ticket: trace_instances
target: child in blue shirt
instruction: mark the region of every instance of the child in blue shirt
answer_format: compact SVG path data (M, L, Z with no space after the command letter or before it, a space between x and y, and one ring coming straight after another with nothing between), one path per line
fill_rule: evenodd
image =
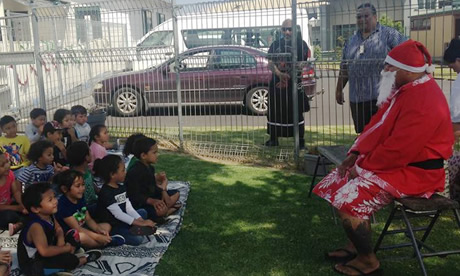
M61 271L72 270L88 262L97 260L101 255L101 251L88 251L84 256L78 257L74 255L75 247L65 239L63 230L58 222L54 220L54 215L57 211L58 203L53 191L48 183L41 182L30 186L26 189L22 197L23 204L30 214L30 219L28 223L21 232L18 240L17 249L17 253L19 266L23 274L27 275L40 276L47 274L56 273Z
M71 229L76 229L80 234L80 239L81 245L85 248L101 248L108 245L120 245L124 244L124 239L122 236L118 235L111 237L109 235L111 228L110 224L106 223L96 223L87 210L86 202L84 197L85 185L83 181L83 174L74 170L67 170L55 176L53 180L59 187L63 195L58 202L58 211L56 216L65 233L66 232Z

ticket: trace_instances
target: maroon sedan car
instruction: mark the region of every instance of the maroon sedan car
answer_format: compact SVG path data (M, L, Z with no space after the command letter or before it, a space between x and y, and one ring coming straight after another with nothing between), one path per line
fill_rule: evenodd
M140 115L147 107L154 107L177 106L178 98L176 90L176 71L179 69L181 89L181 102L183 106L198 105L217 105L242 104L254 114L265 114L268 106L268 87L272 74L268 67L268 61L264 52L253 48L241 46L211 46L195 48L179 55L179 68L176 68L174 59L165 62L157 67L135 72L125 72L108 78L97 83L94 89L94 96L96 104L106 106L112 106L117 114L125 116ZM304 68L302 74L302 85L308 94L315 89L316 84L313 68Z

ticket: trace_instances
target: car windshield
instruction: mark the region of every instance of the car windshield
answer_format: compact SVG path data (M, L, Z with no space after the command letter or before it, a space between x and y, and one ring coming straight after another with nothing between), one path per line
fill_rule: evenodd
M172 46L173 42L173 32L171 31L160 31L158 32L154 32L152 33L137 46L139 47L143 47L162 46Z

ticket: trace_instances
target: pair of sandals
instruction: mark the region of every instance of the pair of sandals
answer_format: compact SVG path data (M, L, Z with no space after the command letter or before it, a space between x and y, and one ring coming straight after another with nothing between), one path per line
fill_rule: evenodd
M380 267L370 272L366 273L364 272L360 269L355 266L349 264L347 263L357 257L357 254L348 250L344 248L340 248L333 251L336 252L343 252L346 254L343 256L331 256L327 251L325 254L325 259L335 263L339 263L340 264L344 267L349 268L355 271L360 275L369 276L378 276L383 275L383 271ZM344 275L348 275L336 269L335 264L333 268L337 273Z

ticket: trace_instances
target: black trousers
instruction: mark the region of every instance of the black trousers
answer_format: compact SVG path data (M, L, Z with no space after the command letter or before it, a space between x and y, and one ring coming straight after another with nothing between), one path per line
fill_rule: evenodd
M21 267L21 271L27 276L40 276L45 275L45 269L55 269L72 270L76 268L79 264L79 259L76 255L69 253L65 253L51 257L47 257L37 256L32 260L26 264Z
M378 108L376 104L378 102L375 100L371 101L361 102L356 103L350 102L350 107L356 133L361 133L366 125L370 122L372 116L377 112Z

